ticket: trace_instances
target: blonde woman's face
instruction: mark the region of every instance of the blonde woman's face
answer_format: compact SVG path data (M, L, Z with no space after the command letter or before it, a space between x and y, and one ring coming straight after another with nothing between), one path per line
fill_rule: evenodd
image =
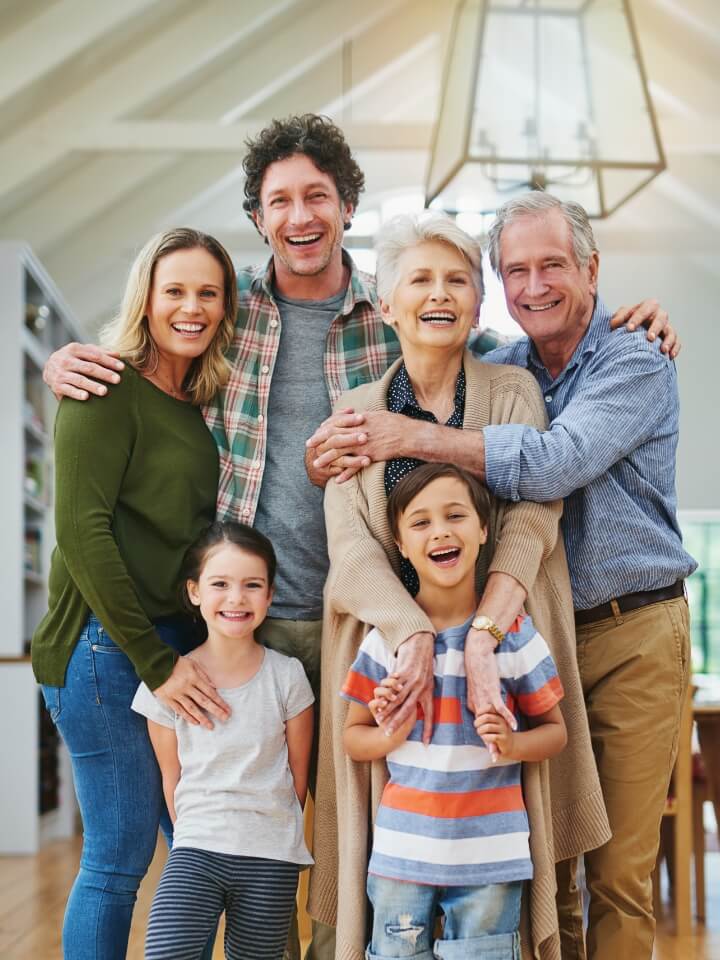
M193 359L201 355L210 345L224 317L224 277L221 265L207 250L201 247L174 251L158 260L155 266L154 276L146 310L149 332L162 356Z
M463 349L471 328L479 314L479 296L473 280L470 264L455 247L441 241L426 241L404 250L398 262L398 283L388 301L381 301L382 319L395 327L405 355L408 350L416 351L439 350L453 353Z

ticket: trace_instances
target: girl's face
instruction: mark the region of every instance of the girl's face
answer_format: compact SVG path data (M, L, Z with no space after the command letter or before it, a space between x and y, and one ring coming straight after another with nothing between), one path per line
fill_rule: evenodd
M211 634L237 638L251 636L265 618L272 599L273 591L268 581L267 565L263 559L231 543L223 543L207 553L198 582L187 580L187 592L192 603L198 606Z
M199 247L174 251L159 259L155 265L152 285L146 308L149 332L162 355L180 357L190 360L201 355L210 345L224 316L224 275L220 263L205 249Z

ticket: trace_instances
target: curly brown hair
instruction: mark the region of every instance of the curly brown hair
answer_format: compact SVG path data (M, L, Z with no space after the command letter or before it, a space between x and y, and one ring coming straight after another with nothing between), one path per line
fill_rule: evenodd
M320 170L333 178L341 201L355 208L364 187L364 175L353 157L348 144L341 130L327 117L316 114L307 113L280 120L274 120L255 137L246 139L247 152L243 160L243 167L246 177L244 188L245 198L243 206L249 217L254 220L253 214L261 208L260 193L265 172L271 164L297 154L306 154Z

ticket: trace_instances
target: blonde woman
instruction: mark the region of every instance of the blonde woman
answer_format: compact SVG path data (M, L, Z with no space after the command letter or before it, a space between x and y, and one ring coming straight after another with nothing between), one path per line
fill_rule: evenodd
M160 776L143 718L131 711L130 705L141 679L172 711L190 721L208 726L227 717L229 709L196 661L174 656L201 642L183 616L176 586L185 549L214 518L219 465L217 449L199 410L226 381L228 369L223 355L233 334L236 312L235 272L229 255L213 237L185 228L171 230L150 240L132 266L119 316L104 331L105 343L125 360L123 379L103 399L61 400L55 427L57 547L51 565L49 610L32 640L33 667L51 715L70 752L85 836L80 867L66 909L62 943L66 960L121 960L125 956L136 891L153 855L163 803Z

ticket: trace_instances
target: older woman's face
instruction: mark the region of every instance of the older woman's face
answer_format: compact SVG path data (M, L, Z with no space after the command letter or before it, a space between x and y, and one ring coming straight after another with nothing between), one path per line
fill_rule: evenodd
M474 283L470 265L463 255L451 245L440 241L426 241L404 251L399 260L399 280L388 301L381 301L382 319L395 326L403 348L432 349L454 352L463 349L471 328L479 313L479 295Z
M206 249L198 248L176 250L157 260L146 311L150 334L162 354L192 359L201 355L210 345L224 316L224 277L221 265Z

